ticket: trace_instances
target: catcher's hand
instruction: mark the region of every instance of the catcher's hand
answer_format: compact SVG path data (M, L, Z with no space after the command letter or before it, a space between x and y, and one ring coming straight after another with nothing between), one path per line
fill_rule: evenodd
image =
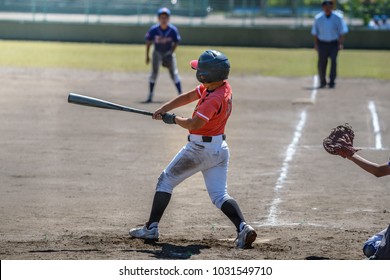
M342 156L343 158L350 157L354 154L360 150L353 147L354 133L351 126L347 123L344 125L340 125L335 128L333 128L329 136L324 139L323 142L324 149L330 154Z
M169 53L165 55L164 56L162 60L162 66L168 68L170 68L172 64L173 57L172 53Z

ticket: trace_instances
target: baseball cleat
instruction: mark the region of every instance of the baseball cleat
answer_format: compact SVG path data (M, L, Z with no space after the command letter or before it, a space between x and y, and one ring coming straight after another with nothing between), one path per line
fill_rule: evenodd
M131 229L130 228L129 235L132 237L142 239L154 240L157 241L159 236L159 234L158 227L154 227L150 229L147 228L145 224L144 226Z
M254 229L249 225L245 225L243 229L239 232L236 239L234 243L235 243L236 248L241 249L247 249L252 247L251 245L255 240L257 236L257 235Z

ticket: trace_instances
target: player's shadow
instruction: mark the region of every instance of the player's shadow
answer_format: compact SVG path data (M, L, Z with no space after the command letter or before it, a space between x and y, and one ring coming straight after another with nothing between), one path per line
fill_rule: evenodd
M318 256L309 256L304 259L306 260L330 260L330 258Z
M139 252L143 253L150 254L157 259L190 259L193 255L197 255L201 253L201 250L206 249L210 249L210 246L197 244L184 246L180 246L167 243L163 243L146 241L146 243L155 247L160 248L155 250L147 249L137 249L123 250L130 252Z
M152 102L144 101L140 101L137 103L142 104L161 104L166 102L158 100L156 101L150 101Z
M322 89L318 86L314 86L316 87L310 86L311 87L308 86L306 87L301 88L304 90L311 91L317 89Z

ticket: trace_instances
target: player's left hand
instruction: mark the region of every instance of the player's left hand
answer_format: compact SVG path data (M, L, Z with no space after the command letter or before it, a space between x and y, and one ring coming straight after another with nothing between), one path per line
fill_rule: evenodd
M165 54L162 60L162 66L168 68L170 68L172 64L173 57L171 52L170 52L166 54Z

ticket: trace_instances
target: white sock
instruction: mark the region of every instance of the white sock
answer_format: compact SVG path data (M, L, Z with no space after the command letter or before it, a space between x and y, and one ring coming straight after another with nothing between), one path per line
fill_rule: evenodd
M239 227L240 231L241 232L245 226L247 224L245 222L241 222Z

